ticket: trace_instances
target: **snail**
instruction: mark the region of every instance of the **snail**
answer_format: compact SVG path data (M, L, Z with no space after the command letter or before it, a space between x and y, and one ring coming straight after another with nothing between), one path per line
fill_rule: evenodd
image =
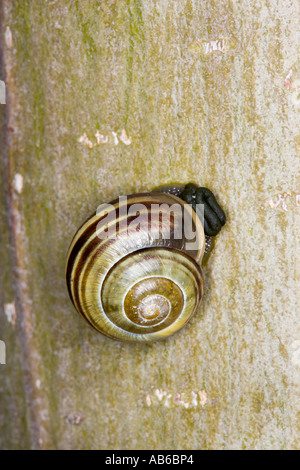
M201 266L204 255L209 253L212 239L225 223L226 217L211 191L206 188L200 188L192 183L185 186L175 185L161 187L151 192L135 194L120 198L99 207L96 213L81 226L75 235L69 248L66 267L66 280L70 297L76 309L91 326L108 337L121 341L151 342L166 338L181 329L195 313L203 297L203 272ZM197 204L204 205L204 217L202 221Z

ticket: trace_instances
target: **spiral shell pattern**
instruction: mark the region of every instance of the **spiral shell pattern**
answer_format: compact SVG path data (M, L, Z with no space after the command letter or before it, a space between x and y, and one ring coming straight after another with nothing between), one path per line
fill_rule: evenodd
M75 307L92 326L102 333L117 340L141 342L150 342L164 338L174 333L184 326L197 309L203 295L203 277L200 265L204 253L205 237L202 224L196 213L180 199L173 195L162 193L142 193L129 196L124 200L119 199L104 207L83 224L76 234L69 249L66 271L68 290ZM197 243L190 248L189 241L183 232L182 237L176 238L176 225L185 223L188 214L193 232L197 234ZM182 220L172 212L174 202L182 206ZM110 236L110 231L113 227L115 236ZM163 213L167 214L171 217L163 217Z

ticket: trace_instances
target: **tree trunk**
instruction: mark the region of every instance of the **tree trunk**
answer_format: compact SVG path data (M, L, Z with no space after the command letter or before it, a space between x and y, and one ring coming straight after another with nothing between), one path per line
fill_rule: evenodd
M222 1L176 0L89 0L72 1L1 0L1 77L6 86L6 104L1 104L2 135L1 188L1 243L0 340L6 344L6 365L0 365L0 448L5 449L299 449L299 379L300 357L299 316L299 262L296 256L300 206L299 163L300 136L298 123L300 74L299 63L299 2L287 0ZM67 293L64 274L67 249L75 231L99 204L125 194L149 190L161 184L192 182L211 188L226 211L228 220L205 270L205 293L200 309L187 326L167 340L150 345L118 343L92 330L74 310Z

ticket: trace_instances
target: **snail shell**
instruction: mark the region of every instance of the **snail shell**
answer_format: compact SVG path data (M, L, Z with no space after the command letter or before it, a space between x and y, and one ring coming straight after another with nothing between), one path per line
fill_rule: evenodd
M205 247L205 237L202 224L195 211L174 195L154 192L137 194L118 199L105 206L83 224L74 237L68 252L66 275L69 293L76 309L97 331L117 340L143 342L150 342L165 338L182 328L194 314L201 300L203 292L203 274L200 266ZM180 239L175 236L177 225L182 224L187 215L190 219L192 230L197 233L197 241L191 248L184 233ZM174 203L181 205L181 219L172 215L165 218L161 214L162 210L169 214ZM109 235L111 228L115 229L114 236Z

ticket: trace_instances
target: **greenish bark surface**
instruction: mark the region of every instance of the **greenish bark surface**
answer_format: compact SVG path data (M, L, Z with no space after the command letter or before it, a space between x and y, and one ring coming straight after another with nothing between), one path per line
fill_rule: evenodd
M223 1L173 0L49 1L7 0L1 1L1 78L7 85L7 105L2 105L1 216L1 244L0 339L6 343L6 365L0 365L0 448L83 449L299 449L299 380L300 358L299 314L299 260L298 253L300 198L299 165L300 136L299 131L299 2L287 0ZM213 190L229 216L205 271L205 294L200 310L182 331L165 341L151 345L122 344L108 339L90 329L74 310L66 290L64 272L67 249L75 230L99 205L120 195L146 190L173 181L199 183Z

